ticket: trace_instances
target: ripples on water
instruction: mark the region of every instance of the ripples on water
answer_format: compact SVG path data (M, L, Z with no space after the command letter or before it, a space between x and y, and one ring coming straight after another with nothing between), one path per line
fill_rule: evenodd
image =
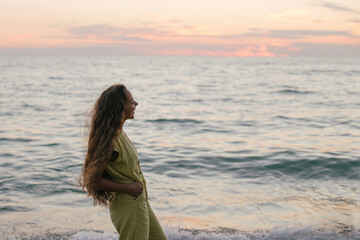
M138 148L142 166L149 185L151 203L171 239L244 239L359 239L360 206L359 201L360 160L359 135L360 131L359 108L360 104L359 59L257 58L253 59L164 57L84 58L0 58L0 101L0 207L1 231L7 238L21 236L26 239L47 238L84 239L88 238L117 239L106 209L94 208L76 184L76 178L80 173L84 147L83 138L86 113L102 91L111 84L121 82L126 84L140 104L137 108L135 120L127 122L125 130Z

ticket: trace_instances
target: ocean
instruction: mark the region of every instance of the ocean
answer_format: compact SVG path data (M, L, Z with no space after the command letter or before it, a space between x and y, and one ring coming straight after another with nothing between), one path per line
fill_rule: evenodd
M137 148L143 173L147 181L150 203L170 240L191 239L239 239L243 240L298 239L360 239L360 58L250 58L153 56L155 57L0 57L0 239L68 239L72 240L91 239L118 239L116 231L111 222L107 208L96 207L77 184L86 148L85 127L89 111L101 92L113 83L124 83L139 103L134 119L126 122L124 129Z

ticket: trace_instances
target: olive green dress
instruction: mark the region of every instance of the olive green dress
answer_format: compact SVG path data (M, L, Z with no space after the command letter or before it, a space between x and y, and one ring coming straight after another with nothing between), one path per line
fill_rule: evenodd
M108 164L105 171L110 176L112 181L127 184L136 181L140 182L143 187L142 193L136 198L126 193L116 193L109 206L111 218L112 221L119 234L119 240L166 240L166 237L159 223L148 202L146 182L140 168L137 152L135 147L127 136L123 130L117 140L114 151L117 151L119 154L116 160Z

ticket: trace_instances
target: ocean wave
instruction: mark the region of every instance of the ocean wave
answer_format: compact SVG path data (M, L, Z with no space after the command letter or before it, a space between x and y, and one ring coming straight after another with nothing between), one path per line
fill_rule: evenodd
M51 76L49 77L48 78L48 79L53 80L64 80L64 77L56 76Z
M296 161L290 161L286 159L278 160L273 161L263 167L263 172L271 172L276 171L281 173L282 175L291 176L297 179L351 179L356 180L360 179L359 168L360 170L360 162L339 158L318 158L316 159L300 159Z
M168 122L171 123L202 123L202 121L200 121L192 119L172 119L158 118L160 119L148 120L147 121L147 122L164 123Z
M4 206L0 207L0 212L4 213L5 212L24 212L31 211L31 209L26 207L20 206Z
M256 230L251 232L239 231L235 229L227 228L221 228L214 230L181 229L165 229L167 236L169 240L286 240L290 239L295 240L306 240L310 239L323 240L341 240L360 239L360 231L348 231L348 229L339 232L339 229L329 230L319 230L311 228L311 227L294 229L283 227L277 227L269 231L261 230Z
M352 229L346 229L343 231L339 231L339 229L323 229L325 230L310 228L312 227L292 229L293 228L279 227L275 228L269 231L263 230L258 230L250 232L243 231L239 231L235 229L227 228L220 228L215 230L193 229L175 228L165 227L164 230L168 240L286 240L290 239L295 240L308 240L312 239L321 240L349 240L360 239L360 232ZM103 232L87 230L82 230L73 232L53 233L49 232L38 235L34 234L30 234L14 236L10 236L5 239L20 239L16 237L21 237L21 239L26 240L30 239L33 240L43 239L52 240L58 239L79 240L117 240L119 236L114 232Z
M283 151L275 153L259 156L248 156L244 157L228 156L202 156L195 159L183 157L179 156L179 160L173 160L160 163L155 166L150 167L150 172L155 172L161 174L165 174L172 177L184 177L188 178L201 176L201 177L221 175L225 172L231 174L239 178L257 178L262 179L270 177L299 180L322 180L337 179L360 180L360 162L353 159L334 157L300 158L295 151Z
M29 142L34 141L34 139L26 138L14 138L2 137L1 139L0 137L0 142Z
M315 92L309 91L304 91L292 89L285 89L277 91L274 93L289 94L310 94Z

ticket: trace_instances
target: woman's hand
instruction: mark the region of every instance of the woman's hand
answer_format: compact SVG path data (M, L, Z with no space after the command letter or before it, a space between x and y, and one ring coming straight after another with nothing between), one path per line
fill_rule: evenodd
M129 185L129 194L134 197L136 198L142 193L143 189L143 187L141 183L136 181L137 182L134 182L130 184Z
M136 198L141 194L143 190L143 185L139 182L134 182L129 184L117 183L105 178L101 177L98 181L96 185L96 187L98 190L110 192L117 192L130 194L132 196Z

